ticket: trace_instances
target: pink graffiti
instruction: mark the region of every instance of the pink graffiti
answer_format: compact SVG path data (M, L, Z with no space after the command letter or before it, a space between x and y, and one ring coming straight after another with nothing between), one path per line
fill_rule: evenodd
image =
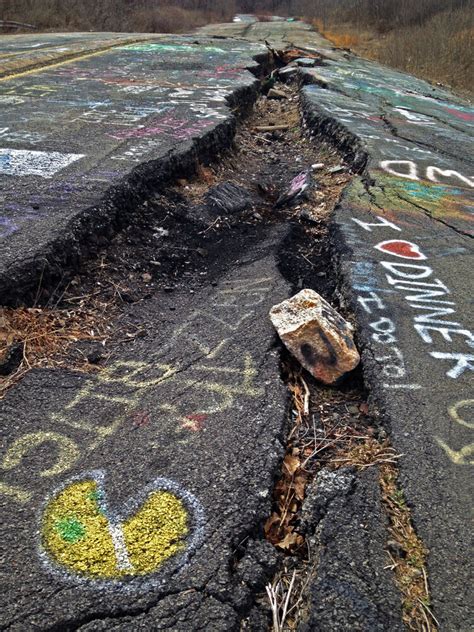
M445 108L445 112L446 111L456 117L465 121L474 121L474 114L473 114L452 108Z
M186 421L183 421L182 428L190 430L194 432L197 432L203 429L204 423L208 416L204 414L191 414L186 416Z
M208 70L198 72L197 75L201 77L217 78L222 79L232 79L236 78L241 75L244 70L243 68L226 65L216 66L212 71Z
M137 428L149 425L151 421L151 417L149 412L145 411L137 411L133 414L132 418L133 428Z
M293 194L300 190L304 190L308 184L308 175L306 172L302 172L291 181L289 192L289 196Z

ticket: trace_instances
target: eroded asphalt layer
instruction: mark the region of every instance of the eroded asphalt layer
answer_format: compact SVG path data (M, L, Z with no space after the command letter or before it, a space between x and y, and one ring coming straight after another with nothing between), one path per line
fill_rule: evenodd
M34 291L40 279L61 275L61 268L73 265L82 252L93 251L99 224L106 230L151 186L157 182L165 169L174 170L173 152L179 148L181 165L195 161L213 154L230 142L234 121L231 109L238 101L240 106L255 93L257 81L248 69L257 67L254 57L265 53L265 46L240 42L177 37L117 46L108 51L81 59L66 61L0 80L0 102L2 106L2 128L0 132L0 180L2 192L2 209L0 217L1 256L0 263L0 296L2 302ZM92 240L83 236L94 232Z
M56 371L36 371L8 396L1 415L8 421L10 440L4 459L3 500L7 502L3 585L10 584L2 619L14 630L39 629L115 629L113 624L128 629L133 615L133 629L166 629L238 629L238 610L247 607L251 590L276 561L272 545L252 538L270 511L273 476L280 455L285 399L277 381L278 355L267 314L274 301L288 296L288 287L276 268L275 249L284 235L279 228L259 237L260 243L234 262L234 270L200 292L157 296L150 307L157 333L126 350L96 377ZM243 541L250 554L234 561L234 549Z
M472 183L466 147L472 111L453 96L414 79L336 51L305 27L269 23L232 33L253 41L209 39L196 46L192 37L134 45L1 82L1 98L10 117L1 155L4 200L2 265L19 276L2 277L2 299L16 298L13 284L22 279L24 293L36 283L45 261L68 264L81 253L81 230L106 239L111 217L119 228L121 215L163 177L230 142L233 124L227 97L255 94L256 81L246 69L263 49L254 43L262 38L298 44L297 34L304 32L304 44L332 58L316 69L302 72L309 84L303 90L303 114L314 132L337 145L358 175L349 187L333 221L333 245L338 264L342 299L351 303L359 319L365 376L400 453L401 480L419 532L430 550L429 565L433 604L442 630L469 630L469 463L472 457L472 392L468 378L473 363L468 284L472 267L468 206ZM278 349L267 317L268 309L292 291L277 265L277 253L286 236L284 227L268 227L241 249L222 244L231 265L198 293L161 294L149 300L154 319L148 337L123 346L102 372L91 375L55 370L33 370L1 403L7 438L3 455L2 503L4 508L3 623L12 630L133 629L212 630L238 629L243 615L255 630L265 629L267 619L250 615L255 592L262 591L276 564L274 549L261 538L261 526L270 513L273 478L284 451L285 396L278 379ZM327 569L336 558L341 572L316 589L312 627L318 629L318 607L334 629L356 629L330 604L344 602L345 613L373 608L345 579L348 563L370 568L381 582L381 518L373 521L374 539L347 541L361 522L335 504L326 523L322 561ZM375 475L368 474L355 485L347 481L348 504L363 506L365 529L378 509ZM395 629L384 624L376 608L365 629ZM42 262L23 261L24 253L42 252ZM71 258L63 259L64 235L70 240ZM393 599L388 587L379 597L392 607ZM162 162L174 148L176 157ZM54 239L63 240L55 252Z

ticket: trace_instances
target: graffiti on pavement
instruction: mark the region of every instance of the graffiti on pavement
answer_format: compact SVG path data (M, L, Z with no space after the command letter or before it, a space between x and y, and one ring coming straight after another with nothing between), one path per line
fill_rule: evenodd
M128 501L120 513L113 512L108 503L104 471L94 471L76 477L66 482L48 498L41 516L40 534L41 539L40 550L42 559L50 569L61 575L76 579L97 581L112 580L129 580L134 577L153 576L165 567L170 560L178 560L181 566L202 542L204 534L204 511L197 498L172 481L160 477L147 485Z
M416 162L409 160L385 160L380 162L381 168L389 174L415 181L419 180L422 176ZM444 169L434 166L427 166L424 172L427 179L438 184L441 179L446 180L456 180L458 186L462 183L474 189L474 179L466 176L453 169L448 168Z
M445 365L444 372L448 379L457 380L467 377L467 373L474 370L474 335L456 316L456 304L447 285L435 275L433 268L426 264L427 257L415 242L398 239L392 239L373 243L373 249L391 257L413 260L417 263L402 262L395 260L380 260L376 263L360 261L352 262L353 286L357 294L357 300L370 319L371 338L374 346L374 360L381 363L381 374L390 379L384 384L385 388L416 390L423 388L419 383L403 383L407 374L406 359L398 345L397 325L388 312L388 301L392 295L401 296L413 312L410 318L414 329L424 343L429 346L429 356ZM353 216L353 223L367 233L375 233L376 239L382 233L403 231L401 227L380 215L372 220L366 221ZM459 450L452 449L442 437L434 436L435 440L453 464L466 465L474 452L474 444L467 444ZM450 418L461 427L472 429L473 424L465 419L468 409L472 408L473 400L462 400L448 407ZM380 270L385 281L380 285ZM382 345L386 350L385 354L380 350ZM398 359L396 365L392 358Z
M231 410L241 398L255 398L264 395L265 389L256 383L257 364L249 351L230 365L226 354L234 338L246 326L260 303L265 300L272 288L271 277L236 279L217 291L208 310L197 310L173 332L166 343L157 346L157 351L148 354L146 360L118 359L94 377L87 379L60 411L41 419L41 430L26 433L15 439L7 447L0 465L7 479L0 483L0 493L22 503L33 500L35 494L29 486L34 478L46 479L65 474L79 463L81 459L115 435L143 406L144 399L148 397L147 417L160 416L161 425L167 423L176 435L176 440L186 443L193 434L200 432L204 420L211 416ZM199 360L190 363L186 357L169 364L162 359L181 344L186 346L188 354L197 353ZM29 457L48 447L46 462L33 471L28 465ZM155 433L154 426L148 423L137 427ZM18 484L18 472L27 477L28 483ZM211 328L204 332L200 330L200 323L209 323ZM100 416L90 413L99 407L101 412ZM177 391L187 395L175 398Z
M57 152L51 152L9 149L0 148L0 174L12 176L39 176L43 178L50 178L55 174L68 166L84 157L84 154L68 154Z

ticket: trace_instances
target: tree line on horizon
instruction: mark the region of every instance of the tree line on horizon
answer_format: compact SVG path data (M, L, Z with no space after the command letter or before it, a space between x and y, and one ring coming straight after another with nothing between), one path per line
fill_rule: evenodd
M168 32L184 31L209 22L230 21L236 13L252 13L263 16L268 15L298 16L308 19L317 19L323 24L339 21L351 22L357 27L372 27L382 32L405 26L421 25L438 13L472 5L470 0L73 0L0 0L0 19L21 21L33 24L41 29L94 30Z
M367 57L431 80L443 82L474 94L474 9L472 0L0 0L0 20L11 20L35 25L41 31L108 31L174 33L189 32L210 22L230 22L237 13L252 13L264 21L271 15L299 17L312 24L337 46L349 48Z

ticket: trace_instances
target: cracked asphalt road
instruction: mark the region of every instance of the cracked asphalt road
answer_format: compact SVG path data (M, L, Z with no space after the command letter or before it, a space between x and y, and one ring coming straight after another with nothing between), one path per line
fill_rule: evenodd
M322 137L331 138L360 175L347 188L334 218L333 234L334 248L339 252L339 267L344 289L359 319L365 376L375 398L390 427L393 444L403 457L400 461L401 482L418 531L429 550L428 567L434 608L442 630L469 630L472 622L472 566L465 553L473 546L469 526L473 496L472 471L474 448L472 433L474 348L472 299L473 279L472 215L473 203L472 151L473 109L454 95L409 76L354 57L304 72L315 84L303 88L304 107L309 125Z
M234 629L256 586L261 586L276 558L272 546L259 539L258 530L270 511L274 472L281 457L286 398L277 378L279 355L267 314L274 301L288 296L288 285L277 270L275 254L286 233L279 227L258 236L256 246L238 254L231 271L198 293L161 294L146 306L151 332L143 339L126 346L97 378L66 371L34 371L3 401L2 418L8 424L11 440L3 461L4 476L1 491L15 509L6 512L2 584L11 586L3 595L2 617L12 630L41 629L111 629L98 626L98 619L114 619L116 628L128 629L127 616L143 613L144 623L134 618L134 629L173 629ZM110 540L110 526L123 532L124 541ZM171 495L157 500L161 505L150 504L154 494ZM86 546L79 551L72 546L82 537ZM234 559L235 551L243 542L245 553ZM140 506L149 499L149 506L140 518ZM133 578L120 590L122 575ZM188 529L179 527L181 517L186 518ZM166 611L166 601L172 603L173 616ZM186 542L175 550L174 541Z
M119 45L152 39L156 41L156 35L136 34L106 33L98 33L51 33L47 36L34 34L11 35L0 38L0 77L26 72L42 66L55 64L70 58L93 54L99 51Z
M339 51L303 24L274 23L210 26L198 37L160 38L149 43L127 45L80 60L69 60L0 82L0 100L6 119L0 155L2 195L1 300L17 299L35 287L46 260L52 268L73 265L61 252L70 249L75 257L95 251L83 246L85 233L106 239L111 223L120 228L120 217L152 189L165 160L170 171L224 147L232 140L232 95L251 101L258 81L247 71L265 38L275 47L294 44L323 53L325 65L300 71L308 83L302 90L303 115L314 134L337 146L356 174L333 217L332 238L341 294L357 314L366 381L399 453L401 482L419 534L429 549L429 577L435 614L443 630L470 630L471 608L468 516L472 497L472 278L472 161L469 150L473 114L468 104L446 91ZM150 298L146 337L121 346L104 372L90 376L62 370L34 370L0 403L5 439L2 455L3 583L2 625L11 630L131 629L212 630L237 629L276 568L275 550L258 535L270 511L274 474L284 453L285 393L279 381L279 352L267 315L269 307L287 297L291 289L276 263L286 232L283 226L241 237L239 252L224 243L222 269L194 295L179 291ZM253 629L265 629L266 623L254 612ZM24 159L26 152L43 154L39 163ZM166 125L155 117L172 116ZM35 164L43 173L29 173ZM235 39L212 39L213 34Z
M258 81L249 70L259 67L252 57L265 54L264 46L230 40L220 41L185 36L172 38L156 37L151 41L128 43L120 36L114 48L98 53L94 49L111 41L102 35L97 41L72 35L70 46L93 52L79 58L63 59L64 52L53 46L53 64L45 65L36 49L30 54L31 62L40 65L33 70L0 78L0 101L2 108L2 127L0 131L0 177L2 208L0 219L2 254L0 262L0 297L11 302L14 295L35 291L40 278L57 277L79 257L97 246L90 238L92 230L96 235L100 224L106 232L160 180L166 162L168 171L176 168L172 156L178 151L187 155L187 164L213 156L230 143L235 122L232 112L237 96L240 106L253 99ZM26 36L17 45L32 46L32 36ZM184 178L186 160L182 157L177 165ZM52 46L59 36L42 37ZM4 51L10 41L4 36ZM65 45L69 40L63 35L60 39Z

